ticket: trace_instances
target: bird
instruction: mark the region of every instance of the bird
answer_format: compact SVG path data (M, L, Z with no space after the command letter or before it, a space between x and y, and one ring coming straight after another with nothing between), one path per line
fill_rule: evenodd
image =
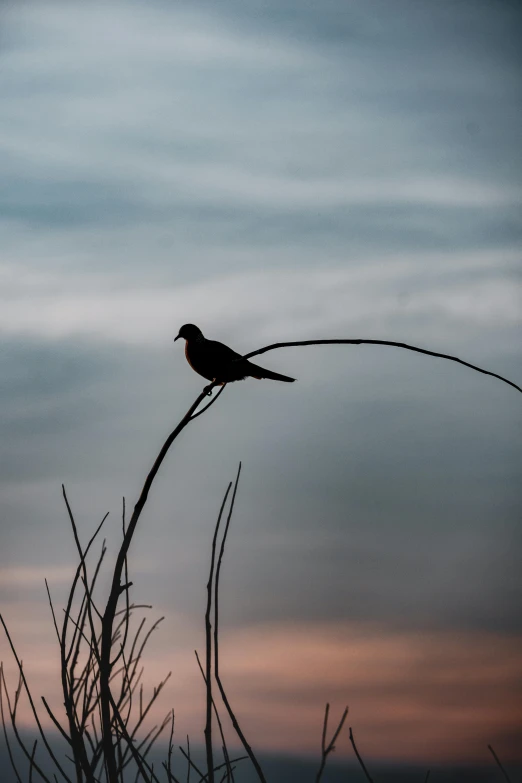
M206 339L200 329L195 324L183 324L174 340L185 339L185 355L189 364L194 371L213 383L220 385L250 377L257 379L267 379L285 382L294 382L296 379L265 369L245 359L239 354L223 343Z

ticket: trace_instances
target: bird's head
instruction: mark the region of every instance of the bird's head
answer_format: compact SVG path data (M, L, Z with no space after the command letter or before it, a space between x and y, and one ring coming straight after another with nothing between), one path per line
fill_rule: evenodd
M198 340L203 338L203 335L201 331L196 325L192 324L184 324L180 329L178 335L174 338L174 342L175 341L180 338L187 340Z

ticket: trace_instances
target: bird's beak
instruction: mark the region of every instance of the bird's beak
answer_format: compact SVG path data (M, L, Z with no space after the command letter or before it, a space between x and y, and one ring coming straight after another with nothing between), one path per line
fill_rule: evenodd
M182 336L178 334L174 339L174 341L175 341L181 337Z

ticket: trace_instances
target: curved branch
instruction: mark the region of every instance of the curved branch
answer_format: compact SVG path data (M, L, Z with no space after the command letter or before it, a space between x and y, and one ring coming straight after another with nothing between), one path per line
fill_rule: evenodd
M224 383L214 398L204 407L200 410L196 412L191 416L191 420L193 420L205 412L210 407L214 404L222 392L223 392L227 385L228 384Z
M245 360L278 348L314 345L346 344L351 345L376 345L389 346L401 348L422 354L452 361L467 367L480 373L494 377L511 386L522 393L522 388L513 382L498 374L484 369L463 360L454 356L424 349L415 346L400 342L382 340L366 339L322 339L314 340L298 341L275 343L260 349L251 352L243 356L236 361Z
M109 597L103 616L99 667L100 677L100 694L103 750L107 765L109 783L118 783L117 767L114 746L112 740L112 729L111 708L114 704L110 687L112 664L110 659L113 633L113 625L117 609L118 599L121 593L120 587L122 574L130 545L139 519L146 503L151 486L174 440L189 423L195 411L215 385L212 383L203 390L178 424L168 437L160 451L146 479L139 498L135 506L116 560Z
M369 783L374 783L365 765L363 760L358 751L353 734L352 728L350 726L349 731L349 738L356 756Z
M348 714L348 707L346 707L332 738L328 744L326 742L326 735L328 726L329 708L330 706L328 702L326 705L323 726L321 746L321 763L316 778L316 783L320 783L326 764L329 754L335 751L335 744L342 729Z
M229 528L234 508L235 500L242 466L240 461L224 532L222 538L216 569L214 584L214 674L222 698L234 728L254 767L261 783L267 783L262 769L237 720L230 703L220 677L219 668L219 586L221 567Z
M206 748L207 765L208 783L214 783L214 770L212 736L212 707L214 703L212 692L212 675L211 643L212 639L211 634L211 623L210 616L212 604L212 589L214 574L217 538L223 513L232 484L229 483L221 506L216 525L212 543L210 568L209 577L207 585L207 604L205 616L206 646L206 672L205 676L206 690L206 723L204 732Z
M13 710L9 710L13 728L15 723L15 716L18 697L23 685L31 707L32 713L47 751L52 760L62 776L68 783L73 783L61 766L54 753L52 748L47 739L34 704L33 698L26 679L23 667L2 615L0 613L0 622L2 625L18 667L20 680ZM4 687L7 695L7 687L4 678ZM31 765L35 766L34 757ZM27 751L22 746L26 755Z
M488 748L493 756L507 783L511 783L510 778L507 773L493 748L490 744L488 744Z

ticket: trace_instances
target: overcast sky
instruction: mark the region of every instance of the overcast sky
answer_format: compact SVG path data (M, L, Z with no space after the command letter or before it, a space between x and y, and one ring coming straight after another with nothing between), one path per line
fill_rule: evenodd
M43 584L46 575L59 605L75 558L59 487L65 482L85 542L106 510L110 543L119 535L121 496L131 505L163 441L203 387L172 338L187 320L243 353L277 340L354 337L403 341L458 356L522 383L521 325L522 151L521 7L517 2L398 0L265 0L56 3L4 3L0 10L0 450L0 604L38 693L52 694L58 665ZM216 405L183 433L160 472L130 554L136 600L151 602L165 620L151 651L150 679L176 668L167 698L196 741L203 721L203 695L191 651L202 644L206 573L212 527L226 485L243 460L243 473L223 579L223 663L232 696L256 747L315 754L325 700L349 709L368 755L380 758L486 760L489 741L507 758L515 758L522 703L521 640L522 397L512 388L460 366L390 348L344 346L287 349L266 354L259 363L298 378L296 385L251 380L228 387ZM0 655L12 665L5 640L0 639ZM338 754L351 752L346 737Z

